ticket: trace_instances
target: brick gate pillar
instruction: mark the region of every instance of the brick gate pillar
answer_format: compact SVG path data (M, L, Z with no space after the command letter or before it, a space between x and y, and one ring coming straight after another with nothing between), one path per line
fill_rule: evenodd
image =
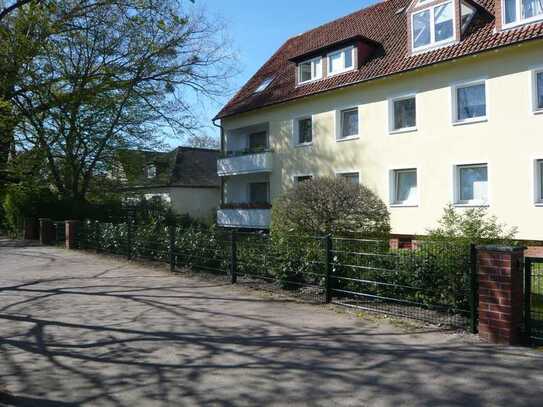
M77 233L80 222L76 220L66 220L65 223L65 245L66 249L72 250L76 249L77 241Z
M39 221L40 227L39 232L40 243L43 245L49 245L53 242L54 238L54 229L53 224L51 219L45 218L40 218Z
M501 246L478 246L477 250L479 291L479 337L487 342L513 345L522 342L523 302L523 270L524 248Z

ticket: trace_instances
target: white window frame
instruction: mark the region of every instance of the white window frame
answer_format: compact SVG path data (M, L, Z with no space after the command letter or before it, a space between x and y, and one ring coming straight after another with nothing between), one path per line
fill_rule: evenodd
M298 84L299 85L310 83L319 80L323 78L323 63L322 58L323 57L319 56L314 58L300 62L297 66ZM311 69L312 77L310 80L302 81L301 78L302 78L301 71L301 65L306 63L311 63ZM318 61L320 61L320 67L317 71L317 73L315 77L313 77L314 68L314 64Z
M462 82L456 83L451 85L451 120L453 125L461 125L474 123L487 122L489 115L489 91L488 82L485 77L484 79L480 79L466 82ZM483 116L461 120L458 119L458 100L457 93L458 89L465 88L473 86L481 85L482 83L485 87L485 116Z
M362 184L360 171L356 170L342 170L340 171L336 171L335 173L337 177L341 177L347 175L352 175L357 174L358 176L359 184Z
M146 166L146 178L149 179L153 179L157 177L157 169L156 165L152 164L150 164Z
M543 74L543 67L533 70L532 75L532 112L535 114L543 114L543 107L538 107L538 97L537 90L538 92L537 85L537 78L538 74Z
M405 168L395 168L389 170L389 195L390 207L419 207L420 188L419 184L420 176L419 177L420 172L417 167L407 167ZM397 175L403 172L415 172L417 181L417 191L415 200L410 201L399 201L397 198L397 185L398 179Z
M336 51L331 52L327 54L327 73L329 77L333 76L354 70L358 62L355 59L356 55L354 46L349 46ZM332 66L331 61L331 57L340 54L341 58L340 60L342 65L342 69L338 71L333 72L329 69ZM352 67L348 68L345 67L345 53L350 51L352 59Z
M543 158L538 158L533 161L534 190L534 204L539 207L543 207L543 189L541 184L543 177Z
M293 142L295 147L301 147L310 146L312 145L315 138L315 120L313 115L303 115L305 116L296 117L293 121L293 135L294 139ZM299 143L299 122L305 119L311 119L312 123L312 141L310 142Z
M397 134L410 132L414 132L418 130L418 122L419 124L418 116L419 114L417 93L410 93L399 96L394 97L389 99L388 104L388 119L388 130L389 134ZM416 105L415 114L415 126L408 127L397 129L395 129L395 102L405 100L412 99L415 98L415 107Z
M453 167L453 202L454 206L459 207L490 207L490 178L491 180L490 165L485 161L477 163L467 163L455 164ZM487 201L482 201L478 200L462 201L460 199L460 187L461 189L460 180L460 168L482 168L486 166L487 172Z
M313 180L315 177L313 173L299 173L301 174L296 174L292 176L292 180L294 184L298 184L296 183L301 182L297 180L302 177L311 177Z
M511 23L506 23L505 19L506 17L506 10L505 8L506 4L505 0L502 0L502 6L501 4L502 12L502 29L509 29L543 20L543 15L536 16L526 19L522 19L522 9L521 0L516 0L516 15L517 17L515 21Z
M347 107L339 109L335 111L335 124L336 142L341 142L358 139L360 138L362 121L361 120L361 113L360 106L350 106L352 107ZM357 110L358 114L358 134L346 137L342 137L343 131L343 112L350 111L353 110Z
M425 8L419 9L411 13L411 33L409 33L411 40L411 48L414 53L418 53L452 44L457 41L455 28L457 23L456 19L457 19L456 13L454 5L454 1L448 1L436 5L432 5ZM435 41L435 8L443 6L450 3L453 9L453 36L449 39L442 40L438 42ZM415 47L414 28L414 15L430 10L430 43L419 47Z

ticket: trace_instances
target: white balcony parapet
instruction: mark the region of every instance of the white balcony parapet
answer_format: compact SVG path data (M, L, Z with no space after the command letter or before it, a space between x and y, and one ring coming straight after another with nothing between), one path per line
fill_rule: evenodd
M265 229L269 228L271 220L271 209L219 209L217 212L217 225L225 227L251 228L258 229Z
M257 153L219 159L217 166L218 170L217 171L219 176L228 176L264 172L271 172L273 168L273 159L272 152L267 152Z

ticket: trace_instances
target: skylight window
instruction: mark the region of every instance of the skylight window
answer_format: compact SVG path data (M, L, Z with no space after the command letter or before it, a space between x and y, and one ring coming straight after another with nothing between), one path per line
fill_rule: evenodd
M264 79L256 89L254 92L255 93L259 93L264 91L265 90L266 90L273 80L273 78L271 77L267 77L269 78Z
M412 16L412 46L415 51L421 50L447 44L454 39L454 11L452 2L448 2L443 4L437 5L415 13Z

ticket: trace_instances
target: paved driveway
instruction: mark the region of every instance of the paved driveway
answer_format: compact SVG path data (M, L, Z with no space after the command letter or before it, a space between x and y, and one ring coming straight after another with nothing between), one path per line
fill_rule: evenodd
M210 282L97 256L42 247L8 247L0 240L0 385L12 393L13 397L2 397L0 405L71 406L187 406L191 405L232 406L304 405L327 406L537 406L543 403L543 358L538 352L516 348L500 348L479 344L472 338L459 335L438 333L426 328L406 330L380 319L364 319L328 307L307 305L276 298L221 282Z

